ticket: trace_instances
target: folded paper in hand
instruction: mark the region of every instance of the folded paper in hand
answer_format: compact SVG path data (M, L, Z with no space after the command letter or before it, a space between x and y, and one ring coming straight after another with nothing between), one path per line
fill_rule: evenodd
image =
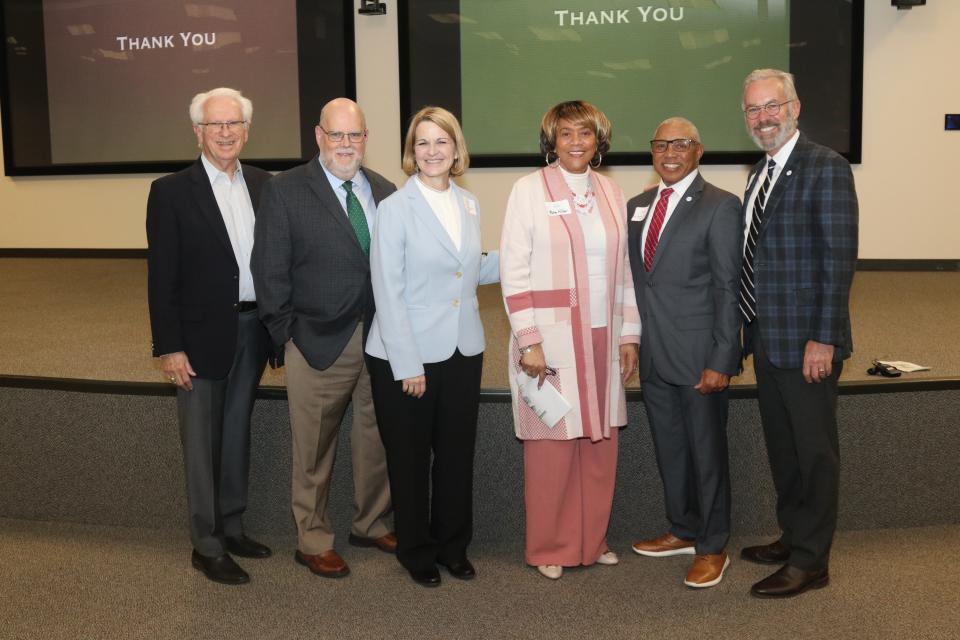
M531 409L549 428L553 428L570 410L571 406L554 386L547 381L538 389L538 377L529 377L525 372L519 372L516 378L521 398Z

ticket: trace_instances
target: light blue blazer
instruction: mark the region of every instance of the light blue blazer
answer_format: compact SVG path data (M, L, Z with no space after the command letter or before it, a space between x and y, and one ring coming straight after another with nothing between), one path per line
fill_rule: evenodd
M446 231L415 183L417 177L411 177L401 189L379 203L371 249L371 273L376 309L366 346L367 354L389 361L395 381L424 374L424 364L448 360L457 349L465 356L480 354L486 346L476 291L478 285L499 282L499 256L497 251L482 256L478 201L474 195L451 182L460 209L461 223L461 249L457 250Z

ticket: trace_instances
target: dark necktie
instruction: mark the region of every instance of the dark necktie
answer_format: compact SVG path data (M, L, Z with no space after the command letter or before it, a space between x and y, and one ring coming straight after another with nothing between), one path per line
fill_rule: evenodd
M649 228L644 246L644 267L647 272L651 271L654 258L659 242L660 234L666 214L669 196L675 191L671 188L667 188L662 190Z
M771 158L768 163L767 173L754 201L751 223L745 245L740 286L740 307L742 315L747 323L752 322L756 317L756 308L754 270L753 266L759 233L763 218L763 212L766 199L776 164Z
M370 241L371 242L369 230L364 212L360 202L353 190L353 184L350 180L343 182L343 187L347 193L346 198L347 211L349 220L355 231L359 243L364 253L369 256Z

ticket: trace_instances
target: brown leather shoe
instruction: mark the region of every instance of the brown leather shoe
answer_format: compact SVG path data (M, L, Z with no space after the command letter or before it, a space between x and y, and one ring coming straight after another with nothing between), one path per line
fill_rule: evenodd
M662 557L678 555L695 555L695 546L693 541L684 540L674 536L672 533L668 532L658 537L650 540L635 542L632 547L633 551L638 554L651 557Z
M359 547L376 547L382 551L392 554L396 552L397 544L397 539L394 532L390 532L378 538L368 538L357 536L351 533L348 537L349 544Z
M789 559L790 553L790 549L778 540L770 544L753 546L743 548L741 552L741 558L748 561L761 564L780 564L784 563Z
M305 554L297 550L295 554L295 558L296 562L307 567L313 574L329 578L338 578L346 576L351 572L346 562L332 549L317 555Z
M696 588L705 588L715 586L722 580L724 572L730 563L729 556L724 552L717 554L696 554L692 565L684 581L685 586Z
M810 589L817 589L827 586L829 582L829 575L827 569L809 571L788 565L784 566L768 577L753 585L751 589L751 594L756 597L763 598L784 598L798 595Z

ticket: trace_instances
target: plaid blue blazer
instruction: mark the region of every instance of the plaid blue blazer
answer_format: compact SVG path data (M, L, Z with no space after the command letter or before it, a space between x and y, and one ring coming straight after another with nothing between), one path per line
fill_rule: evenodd
M856 265L858 246L858 204L852 172L848 162L834 151L811 141L802 133L768 197L760 230L754 267L757 305L757 322L770 361L779 368L801 368L806 341L811 340L835 346L834 361L848 358L853 350L849 310L849 293ZM752 169L743 201L745 208L757 177L764 173L767 160L766 156ZM752 351L751 330L746 333L745 353Z

